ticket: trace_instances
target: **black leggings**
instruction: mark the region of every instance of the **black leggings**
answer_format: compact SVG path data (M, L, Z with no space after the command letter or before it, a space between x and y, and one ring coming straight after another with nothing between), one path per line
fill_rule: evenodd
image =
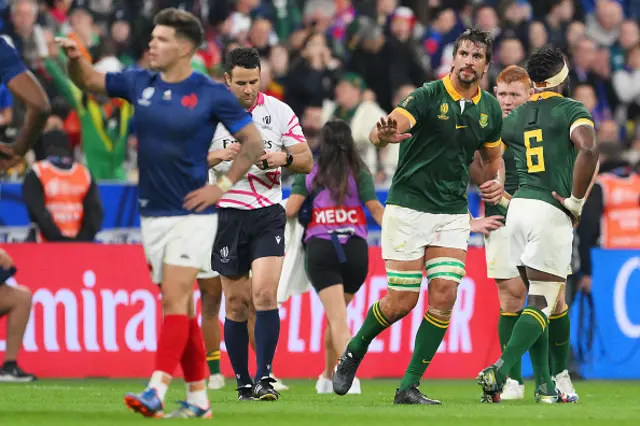
M306 255L307 272L313 287L318 292L330 286L343 283L345 294L355 294L363 284L368 274L368 246L365 239L353 236L342 246L346 257L346 263L340 263L332 241L319 238L312 238L307 242Z

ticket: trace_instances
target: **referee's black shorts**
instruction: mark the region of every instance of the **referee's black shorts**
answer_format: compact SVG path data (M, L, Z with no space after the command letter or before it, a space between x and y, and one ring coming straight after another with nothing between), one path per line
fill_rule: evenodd
M256 259L266 257L284 257L284 234L286 221L285 210L279 203L271 206L252 210L245 210L230 208L218 208L218 228L212 252L212 269L222 276L228 277L246 275L250 271L252 262Z

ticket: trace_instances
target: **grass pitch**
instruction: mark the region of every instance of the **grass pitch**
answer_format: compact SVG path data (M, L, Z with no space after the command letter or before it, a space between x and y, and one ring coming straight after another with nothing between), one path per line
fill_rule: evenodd
M279 402L238 402L230 380L222 391L210 391L209 397L214 409L213 420L194 420L170 419L170 423L193 422L213 422L217 425L308 425L353 426L436 425L459 426L512 425L516 426L567 425L635 425L640 425L640 382L626 381L613 382L595 381L574 383L580 395L580 403L554 406L533 403L533 383L527 382L527 400L491 405L479 403L480 388L472 381L424 381L420 389L430 396L443 401L444 406L392 406L392 400L398 380L362 381L363 394L339 397L334 395L316 395L313 381L285 381L291 389L283 392ZM0 425L65 425L112 425L117 426L134 425L164 420L146 419L127 410L121 400L126 391L141 391L146 382L138 380L92 380L44 380L30 384L0 384ZM167 396L167 411L176 408L174 401L184 398L184 384L175 381Z

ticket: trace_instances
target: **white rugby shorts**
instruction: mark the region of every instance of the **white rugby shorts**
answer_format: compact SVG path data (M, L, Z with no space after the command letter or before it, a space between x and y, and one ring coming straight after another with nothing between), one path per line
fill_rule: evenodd
M162 281L163 264L197 268L199 271L198 278L208 278L214 276L215 272L211 271L211 253L217 228L217 214L205 214L201 215L194 214L190 215L161 217L141 217L141 230L142 242L146 258L151 270L152 281L159 285Z
M571 220L567 214L551 204L540 200L519 198L513 198L510 203L506 221L510 230L510 248L513 264L519 266L525 266L563 278L567 277L570 267L573 245L573 228Z

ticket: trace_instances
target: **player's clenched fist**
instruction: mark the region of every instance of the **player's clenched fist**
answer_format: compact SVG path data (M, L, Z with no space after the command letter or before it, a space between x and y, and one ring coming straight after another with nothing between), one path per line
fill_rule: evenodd
M60 37L55 37L55 41L58 46L63 49L68 58L73 59L77 59L81 57L81 52L77 44L74 40L68 38Z

